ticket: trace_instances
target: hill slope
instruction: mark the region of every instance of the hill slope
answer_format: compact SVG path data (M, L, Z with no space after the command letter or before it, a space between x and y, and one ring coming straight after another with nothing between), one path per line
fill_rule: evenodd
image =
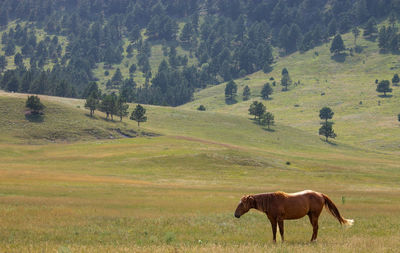
M386 98L380 96L376 91L375 79L384 79L391 80L394 74L400 72L400 56L388 54L379 54L378 43L359 38L358 43L363 49L362 53L356 53L352 56L347 55L344 62L338 62L331 58L329 50L330 43L323 45L303 54L298 53L279 59L273 67L273 72L266 74L259 72L242 79L236 80L238 87L238 103L231 105L226 104L224 98L225 84L208 88L197 93L193 102L181 106L181 108L196 109L201 103L210 111L241 115L247 115L249 106L254 100L261 100L260 93L262 86L267 82L273 83L268 78L273 77L277 83L271 100L263 101L268 110L274 113L276 121L308 132L314 135L318 133L319 123L319 110L325 106L331 107L335 113L333 119L335 123L334 128L338 135L337 142L376 149L399 151L400 129L397 116L400 112L400 87L393 87L393 94ZM290 87L288 92L282 92L280 84L281 70L286 67L294 83L300 81L300 85ZM242 101L241 95L245 85L249 86L253 97L248 101ZM350 33L343 36L345 44L349 47L353 46L353 38Z

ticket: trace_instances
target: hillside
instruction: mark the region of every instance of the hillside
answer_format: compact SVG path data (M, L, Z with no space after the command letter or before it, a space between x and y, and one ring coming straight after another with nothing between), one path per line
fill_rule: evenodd
M112 122L107 121L101 117L97 116L90 118L89 114L82 110L84 104L83 100L66 99L54 97L41 96L42 100L46 107L43 116L32 116L26 113L25 103L27 94L15 94L5 93L0 91L0 108L3 118L0 124L1 133L0 136L0 142L5 143L14 143L31 144L55 142L87 141L99 139L122 138L129 136L135 136L138 134L137 129L133 128L126 122L119 122L119 120Z
M345 62L338 62L332 59L329 50L330 44L328 43L302 54L298 53L278 59L271 73L258 72L245 78L236 80L238 87L237 103L232 105L225 104L224 95L225 83L196 92L194 101L181 106L181 108L196 109L201 103L210 111L241 115L247 115L249 106L255 100L261 101L260 90L266 82L273 83L269 80L272 76L277 83L270 100L263 101L269 111L274 113L276 121L282 124L303 130L316 136L319 125L319 110L325 106L331 107L335 114L333 119L335 123L334 128L338 135L337 142L365 148L399 152L400 130L396 115L400 113L400 87L393 86L391 97L383 98L376 91L375 79L384 79L391 80L394 74L400 73L400 56L390 54L380 54L376 43L362 38L357 42L364 50L360 53L356 53L352 56L347 55ZM283 92L280 84L281 72L286 66L294 82L301 81L300 85L290 87L288 92ZM250 87L252 95L250 101L242 101L242 93L245 85ZM346 33L343 37L346 47L353 47L354 36Z

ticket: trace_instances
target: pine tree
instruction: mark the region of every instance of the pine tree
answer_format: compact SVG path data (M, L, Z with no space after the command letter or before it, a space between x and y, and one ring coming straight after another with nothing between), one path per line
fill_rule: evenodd
M44 111L45 107L41 102L39 97L34 95L30 96L29 95L26 101L26 107L31 110L31 114L39 114L43 109Z
M98 106L99 102L94 93L91 93L86 99L86 101L84 107L90 110L90 117L93 117L93 115Z
M330 50L331 53L334 53L334 55L338 55L339 54L343 51L345 50L345 46L341 36L340 34L339 34L335 36L332 42Z
M319 117L326 122L329 120L327 119L332 119L334 114L334 112L330 109L332 108L327 107L323 107L320 111Z
M120 121L122 121L122 118L128 115L128 112L129 106L125 101L122 96L120 96L117 98L116 105L116 115L120 117Z
M225 97L231 100L233 100L236 95L237 91L237 87L236 83L232 80L231 81L227 83L225 90Z
M283 91L287 91L289 86L292 84L292 81L289 74L288 70L285 67L282 71L281 85L284 87L283 90Z
M400 80L399 75L398 74L394 74L393 78L392 79L392 84L396 86L399 84Z
M147 116L145 116L146 112L146 109L139 104L138 104L134 110L131 114L130 119L136 121L138 123L138 127L140 127L140 122L146 122L147 120Z
M354 35L354 46L357 47L356 40L357 42L357 39L360 34L360 29L359 31L358 27L354 27L352 30L352 34Z
M337 136L334 131L332 125L334 124L331 122L324 122L320 128L319 131L319 135L325 136L326 140L326 142L328 142L328 138L336 138Z
M275 121L274 123L274 116L271 112L268 112L264 113L261 117L261 125L267 125L268 129L270 129L270 125L274 125Z
M384 93L384 97L386 97L386 93L389 92L389 93L392 92L392 88L390 88L390 81L388 80L383 80L378 83L376 91L379 92Z
M268 83L264 84L264 85L261 91L261 96L264 100L269 98L269 94L270 96L273 92L273 90L270 84Z
M8 63L6 57L4 55L0 55L0 73L4 71L6 68Z
M244 88L243 93L243 101L247 101L250 97L251 93L250 89L248 85L247 84Z

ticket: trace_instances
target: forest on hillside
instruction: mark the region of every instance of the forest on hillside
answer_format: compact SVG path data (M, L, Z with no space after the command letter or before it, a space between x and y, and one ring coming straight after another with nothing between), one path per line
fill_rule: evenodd
M0 88L10 91L71 97L88 97L88 88L98 81L92 71L101 63L108 68L121 63L124 57L136 57L137 63L129 67L130 76L123 76L119 69L108 79L105 92L117 91L129 102L177 106L190 101L195 90L244 76L262 70L268 73L274 60L272 48L277 48L280 55L286 55L298 51L305 52L327 41L336 34L349 32L355 27L360 27L385 39L379 40L379 46L390 52L398 52L400 43L400 35L394 27L388 26L382 32L376 29L377 22L388 17L392 20L399 20L400 0L175 0L1 0L0 5L1 52L0 59ZM154 45L161 45L164 57L157 69L152 69L149 61ZM146 82L142 85L136 85L134 72L142 74ZM46 35L39 37L37 30L43 30ZM177 48L181 48L187 55L179 54ZM126 39L130 44L124 47ZM14 67L10 67L11 60Z

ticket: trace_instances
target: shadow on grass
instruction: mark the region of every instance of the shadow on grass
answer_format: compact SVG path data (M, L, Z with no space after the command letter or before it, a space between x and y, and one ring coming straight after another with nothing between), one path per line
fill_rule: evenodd
M383 98L390 98L394 96L390 94L388 95L389 94L384 95L380 94L382 95L378 95L378 97Z
M237 102L238 101L234 98L225 98L225 103L228 105L236 104Z
M264 131L271 132L275 132L275 129L269 128L263 128Z
M340 53L342 54L338 54L331 56L331 59L337 62L341 63L345 62L347 55L346 53Z
M30 112L26 112L28 113L25 113L25 117L29 122L38 123L42 123L44 120L44 116L41 114L35 114Z
M366 49L367 47L368 46L363 46L357 45L354 49L355 53L362 53L365 47Z
M320 140L328 144L333 146L337 146L338 144L334 142L333 142L328 139L328 140L327 142L325 138L320 138Z

